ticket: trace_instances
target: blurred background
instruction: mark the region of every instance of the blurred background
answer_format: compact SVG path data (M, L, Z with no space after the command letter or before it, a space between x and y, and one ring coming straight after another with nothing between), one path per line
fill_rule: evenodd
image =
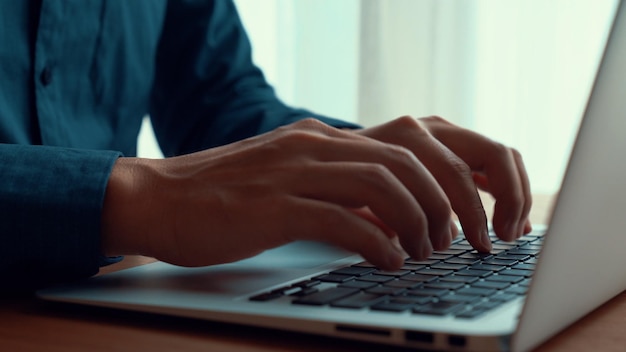
M557 192L574 138L588 98L617 3L613 0L346 0L235 0L252 43L255 62L261 67L280 98L288 104L313 110L319 113L369 126L381 123L402 115L422 116L439 115L457 124L477 131L520 150L524 157L534 193L550 194ZM147 118L139 140L139 156L161 157Z

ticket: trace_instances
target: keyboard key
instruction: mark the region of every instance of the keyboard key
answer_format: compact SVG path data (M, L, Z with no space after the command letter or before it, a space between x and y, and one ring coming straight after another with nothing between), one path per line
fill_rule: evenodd
M355 278L356 277L347 275L331 274L325 274L313 278L315 279L324 282L342 283L348 281L355 279Z
M359 289L349 288L335 287L337 288L331 288L321 291L312 294L298 299L293 301L294 304L317 305L325 305L333 301L353 295L359 292Z
M436 282L432 282L424 284L424 287L427 288L442 289L455 290L465 286L465 284L464 283L452 282L438 281Z
M272 292L270 293L265 293L257 295L254 296L249 298L250 301L264 302L279 298L283 296L283 294L279 292Z
M520 261L524 261L531 258L529 255L519 255L504 253L502 253L495 257L495 259L506 260L514 260L520 262Z
M538 257L534 257L529 259L525 261L524 260L524 264L537 264L538 260Z
M378 270L374 272L374 274L379 275L389 276L398 277L406 275L412 273L408 270L386 271L382 270Z
M406 265L407 264L420 265L432 265L436 264L440 262L439 260L431 260L417 261L410 258L409 258L405 260Z
M454 313L455 317L465 319L472 319L480 316L484 314L488 310L478 309L474 308L474 309L458 311L459 312Z
M281 293L286 296L290 295L294 295L302 291L303 289L302 287L295 286L289 287L283 288L272 292L277 292Z
M479 281L474 283L469 287L485 288L501 290L506 288L510 286L512 284L508 282L484 281Z
M475 251L473 252L466 253L457 257L459 258L477 260L484 260L489 259L494 256L493 255L492 253L483 253Z
M322 282L318 280L303 280L305 281L301 281L294 284L291 286L296 286L306 288L315 286L320 284Z
M479 263L481 261L478 259L470 259L466 258L452 257L454 258L447 259L445 262L445 263L454 264L471 265Z
M533 273L533 271L529 270L509 269L505 270L503 270L498 273L500 275L510 275L514 276L531 277Z
M410 303L387 302L382 302L372 306L371 309L374 310L392 312L402 312L410 309L416 304Z
M492 272L490 271L483 270L465 269L467 270L463 270L456 272L456 275L463 276L482 277L486 277L492 274Z
M505 302L499 301L495 301L489 300L487 301L483 301L473 305L472 309L485 311L493 309L498 307L500 306Z
M520 255L527 255L534 256L540 253L540 250L538 249L518 248L507 251L507 254Z
M413 271L419 270L427 267L427 265L421 265L423 264L418 265L414 264L404 264L401 268L402 270L406 270Z
M346 275L351 276L360 276L372 273L373 272L377 270L374 268L351 266L352 267L347 267L332 271L330 274Z
M517 260L505 259L492 258L485 261L484 260L484 264L488 264L504 266L511 266L517 264L518 262Z
M536 266L535 264L521 263L522 264L517 264L512 267L513 269L526 270L535 270Z
M467 244L462 244L458 243L456 244L452 244L449 248L453 250L463 250L468 251L473 250L473 247L471 245Z
M446 270L428 269L423 269L416 272L416 273L421 275L438 276L445 276L454 273L454 271L452 270Z
M453 255L451 254L433 254L427 258L430 260L445 260L453 257Z
M508 293L500 293L502 294L497 294L490 297L489 300L494 301L507 302L519 297L519 295Z
M469 276L449 275L450 276L446 276L439 278L439 281L445 281L462 283L466 284L470 284L479 280L479 278L477 277Z
M313 287L308 287L310 288L302 288L302 290L298 292L292 294L292 296L303 297L319 291L317 288Z
M524 295L527 293L528 289L528 287L520 286L513 286L515 287L510 287L505 290L504 292L507 293L520 295Z
M505 269L507 266L498 265L488 264L484 264L480 263L482 264L477 264L473 265L470 267L468 268L475 270L498 271Z
M449 294L439 298L439 302L443 302L460 303L471 304L482 300L483 298L480 296L469 295L455 294Z
M436 280L435 276L416 274L410 274L400 278L400 280L406 281L421 282L426 282Z
M447 289L443 289L425 288L421 287L419 288L418 288L407 291L407 295L421 296L438 297L442 296L451 292Z
M460 264L444 263L439 263L431 266L432 269L445 270L462 270L467 268L467 265Z
M472 287L465 287L456 291L456 293L460 294L464 294L476 296L484 296L482 297L490 296L496 293L498 291L495 289L486 288Z
M512 249L516 247L516 245L509 242L503 242L500 240L496 240L495 243L492 244L492 248L494 249L503 250L507 250Z
M400 288L411 289L419 286L420 282L411 281L403 280L394 280L384 283L384 286L387 287Z
M354 288L364 290L378 286L378 283L365 281L353 280L354 281L350 281L343 283L339 284L338 287L350 288Z
M358 281L364 281L380 283L388 282L389 281L394 280L394 277L388 276L371 274L369 275L362 276L357 278Z
M405 288L398 288L382 286L376 286L378 287L371 288L365 291L368 293L380 295L396 296L401 294L407 291L407 289Z
M399 296L397 297L392 297L390 298L390 302L395 303L403 303L415 305L422 305L434 302L434 298L430 296Z
M484 279L487 281L505 282L510 283L516 283L523 280L523 277L515 276L497 275L493 275L486 278Z
M384 296L368 293L358 293L360 294L353 295L346 298L340 299L331 303L331 306L336 307L347 308L351 308L358 309L363 308L385 301L386 297Z
M422 306L418 306L413 308L414 313L434 315L447 315L459 310L463 309L465 305L463 303L443 302L439 301Z
M457 255L462 254L466 252L466 250L461 250L449 248L448 250L440 251L433 251L433 254L450 255Z

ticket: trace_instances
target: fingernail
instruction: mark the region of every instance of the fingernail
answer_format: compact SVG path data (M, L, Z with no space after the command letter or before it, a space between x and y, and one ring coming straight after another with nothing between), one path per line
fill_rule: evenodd
M387 260L388 266L391 268L397 268L401 266L404 261L404 253L400 249L395 246L391 245L391 250L388 251Z
M483 245L486 251L491 251L492 247L492 245L488 230L483 230L481 234L481 242Z
M514 241L518 236L518 229L517 224L510 222L509 224L508 222L505 228L507 239L507 241Z
M518 239L524 235L525 234L524 230L525 226L525 223L521 222L523 223L520 223L517 229L517 237Z
M429 257L432 253L433 249L432 245L429 239L425 237L424 236L424 240L422 242L422 258L425 259Z

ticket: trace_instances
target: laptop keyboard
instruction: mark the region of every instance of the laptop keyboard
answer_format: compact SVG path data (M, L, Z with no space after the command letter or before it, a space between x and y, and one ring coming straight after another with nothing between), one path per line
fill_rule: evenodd
M367 309L390 312L423 314L443 316L450 315L469 319L481 316L488 311L514 299L525 296L543 243L543 233L530 233L513 242L505 242L498 239L492 234L493 249L491 253L479 253L462 237L456 239L447 251L435 251L426 261L417 261L407 258L400 270L391 272L381 270L367 262L363 262L328 272L294 284L250 297L250 301L265 302L288 298L292 304L315 306L328 306L349 309Z

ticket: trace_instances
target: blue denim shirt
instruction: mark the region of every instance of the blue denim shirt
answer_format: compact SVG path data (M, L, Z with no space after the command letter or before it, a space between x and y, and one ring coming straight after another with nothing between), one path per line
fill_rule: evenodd
M122 155L135 156L137 136L143 117L149 114L160 146L166 156L174 156L224 144L264 132L305 117L313 116L338 127L354 127L347 123L288 107L279 101L259 70L251 61L251 48L233 3L229 0L131 0L0 0L0 244L0 290L27 289L86 277L96 273L102 261L100 245L100 215L108 177L115 160Z

